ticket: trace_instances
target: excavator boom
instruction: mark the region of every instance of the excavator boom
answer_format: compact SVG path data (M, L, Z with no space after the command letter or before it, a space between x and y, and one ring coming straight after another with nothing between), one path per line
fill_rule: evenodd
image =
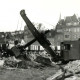
M56 52L49 46L51 45L49 41L50 40L46 40L48 39L44 36L46 35L44 35L39 32L38 31L34 26L30 20L28 18L25 13L25 10L21 10L20 13L21 16L25 22L27 26L35 38L40 44L42 47L43 45L43 47L46 51L46 52L52 56L54 60L58 58L57 57Z

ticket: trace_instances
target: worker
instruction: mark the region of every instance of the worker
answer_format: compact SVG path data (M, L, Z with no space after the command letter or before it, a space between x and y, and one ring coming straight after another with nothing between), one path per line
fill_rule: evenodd
M23 46L20 45L18 40L15 40L14 43L14 45L11 49L13 52L15 56L15 58L19 59L23 59L27 56L24 54L24 50Z
M11 49L15 56L16 57L18 57L20 53L19 47L20 45L19 46L19 42L20 41L16 40L14 41L14 45Z

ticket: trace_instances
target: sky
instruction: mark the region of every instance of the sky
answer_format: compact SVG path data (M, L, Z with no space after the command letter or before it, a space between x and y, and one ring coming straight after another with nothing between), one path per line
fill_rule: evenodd
M8 31L23 30L24 28L25 23L20 15L20 11L23 9L25 10L26 14L32 23L33 22L37 23L42 23L44 24L46 28L51 29L51 28L55 28L56 25L59 20L60 16L61 13L61 18L64 18L66 16L71 16L75 13L78 16L80 16L80 0L0 0L0 32L4 31L4 32Z

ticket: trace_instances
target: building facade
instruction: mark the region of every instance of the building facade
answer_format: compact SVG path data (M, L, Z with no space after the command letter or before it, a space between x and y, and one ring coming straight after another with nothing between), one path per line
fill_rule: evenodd
M79 39L80 37L80 22L76 15L74 14L73 16L69 16L64 19L61 19L56 26L56 34L54 39L55 45L60 45L60 42L67 41L74 41Z

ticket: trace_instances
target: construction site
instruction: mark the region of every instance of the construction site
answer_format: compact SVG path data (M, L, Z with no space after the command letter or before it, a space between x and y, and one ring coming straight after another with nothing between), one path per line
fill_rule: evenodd
M43 31L45 32L38 31L26 15L25 10L21 10L20 13L20 14L22 18L26 24L28 28L34 37L34 39L24 45L19 45L18 42L19 44L18 40L15 40L14 43L14 47L13 47L10 49L8 49L9 44L5 44L5 43L1 45L0 50L0 80L80 80L80 50L80 40L70 41L64 41L60 43L60 48L59 52L56 48L54 50L51 46L51 45L50 41L47 39L45 35L50 32L48 31L50 30ZM31 51L29 46L35 42L36 41L45 49L41 51L39 46L39 50L35 51Z

